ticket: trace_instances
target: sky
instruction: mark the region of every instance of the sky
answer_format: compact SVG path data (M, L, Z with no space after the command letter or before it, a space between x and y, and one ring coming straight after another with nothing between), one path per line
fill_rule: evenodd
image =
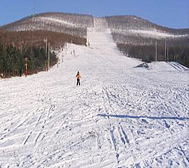
M134 15L148 20L152 22L166 27L175 28L189 28L189 0L0 0L0 26L16 21L30 15L34 13L55 12L62 12L84 14L89 14L98 17L118 15ZM35 11L33 7L35 3Z

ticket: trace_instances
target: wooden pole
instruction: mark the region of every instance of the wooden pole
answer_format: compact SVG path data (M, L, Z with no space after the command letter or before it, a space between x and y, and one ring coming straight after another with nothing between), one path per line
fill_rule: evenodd
M158 50L157 39L155 45L156 51L156 55L155 60L157 63L158 57Z
M48 70L50 66L50 43L48 43Z
M167 61L167 51L166 40L165 41L165 61Z

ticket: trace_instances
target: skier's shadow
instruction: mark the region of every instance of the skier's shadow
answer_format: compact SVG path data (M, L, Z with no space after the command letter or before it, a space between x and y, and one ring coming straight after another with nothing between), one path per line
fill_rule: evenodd
M136 116L122 115L113 115L101 114L96 115L102 117L106 117L110 118L111 117L116 118L120 118L135 119L141 119L139 118L143 119L147 119L160 120L189 120L189 118L185 117L169 117L165 116L159 117L143 116Z

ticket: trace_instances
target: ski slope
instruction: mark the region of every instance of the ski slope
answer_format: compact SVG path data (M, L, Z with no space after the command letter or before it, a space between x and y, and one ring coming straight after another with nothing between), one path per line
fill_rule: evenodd
M26 77L17 77L0 80L0 167L5 168L24 167L77 168L124 168L163 167L185 168L189 167L189 73L188 69L184 69L174 68L179 64L161 62L149 64L149 68L140 67L135 68L142 63L138 60L125 57L116 49L116 46L112 39L111 34L104 19L95 19L95 28L88 28L88 37L89 47L75 45L71 44L63 51L58 54L60 60L58 66L55 66L47 72L43 72ZM81 74L81 86L76 87L76 74L79 70ZM70 53L75 49L75 55Z

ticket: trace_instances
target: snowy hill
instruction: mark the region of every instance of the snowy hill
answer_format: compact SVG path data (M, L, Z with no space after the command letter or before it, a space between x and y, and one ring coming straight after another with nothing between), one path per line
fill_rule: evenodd
M0 167L50 167L54 168L58 167L71 168L120 168L133 167L138 168L155 167L159 168L170 167L185 168L189 167L189 104L188 71L177 69L167 63L163 62L149 64L150 69L142 68L134 68L143 63L138 60L126 57L119 53L113 40L110 32L104 19L94 19L94 28L89 28L87 34L88 43L90 43L90 47L70 45L63 51L59 52L59 64L48 71L26 77L19 77L0 80ZM76 81L75 76L78 70L81 72L81 86L76 87ZM75 55L70 53L75 49Z
M43 13L41 14L37 14L33 16L30 16L20 20L7 25L6 25L0 28L3 30L10 31L27 31L40 30L57 32L81 37L86 37L87 29L87 27L91 27L93 24L93 20L92 16L88 15L75 14L61 13Z
M115 16L103 17L106 19L108 28L109 28L113 35L113 38L116 43L137 44L150 44L154 43L154 39L161 40L169 39L173 43L187 43L189 36L189 29L175 29L163 27L141 18L134 16L126 15L128 16ZM91 15L74 14L64 13L42 13L27 17L20 20L1 27L0 29L7 31L30 31L36 30L53 31L86 38L87 28L94 27L93 19L95 18Z
M151 22L141 18L134 16L130 15L132 16L114 16L106 17L106 20L108 24L108 26L111 30L114 39L116 43L121 43L137 45L149 45L154 44L155 40L159 42L159 44L163 43L166 39L170 44L182 44L188 44L189 34L189 29L174 29L165 27L152 23Z

